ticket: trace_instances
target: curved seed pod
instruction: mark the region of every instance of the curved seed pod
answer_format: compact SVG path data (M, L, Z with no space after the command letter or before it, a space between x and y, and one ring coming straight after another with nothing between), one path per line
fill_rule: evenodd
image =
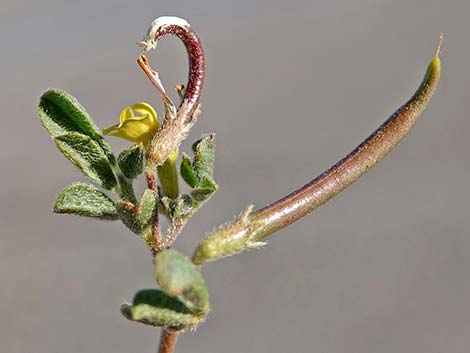
M441 42L428 68L421 84L413 96L387 119L384 123L349 154L323 173L302 187L281 199L245 217L244 222L236 221L223 226L203 240L199 245L193 258L194 262L198 264L242 251L264 238L307 215L331 199L349 186L379 162L408 134L426 107L436 89L440 77L441 67L440 54ZM241 241L248 239L251 243Z
M205 61L203 49L200 40L189 24L185 20L175 17L161 17L153 21L143 41L138 44L144 47L144 52L147 52L157 47L157 43L164 37L170 35L174 35L178 37L186 47L189 59L189 71L188 80L182 101L177 111L175 106L167 94L159 78L158 74L150 65L146 56L142 52L137 61L139 65L162 97L166 109L165 120L162 127L155 136L147 152L147 156L154 164L159 165L165 162L172 151L176 150L186 137L197 118L200 113L199 104L205 77Z
M307 215L348 187L379 162L408 134L426 107L436 89L440 77L441 67L440 53L441 41L435 55L429 64L421 84L412 97L389 117L385 122L348 155L319 176L297 190L280 200L257 211L251 216L250 220L264 223L263 229L256 235L256 239L261 239Z
M144 47L144 52L150 51L156 48L159 41L164 37L170 35L175 35L182 41L186 48L189 59L189 71L188 80L178 115L185 120L191 119L191 115L196 111L201 94L205 77L205 61L204 54L200 40L187 21L178 17L168 16L164 16L156 19L151 23L144 40L138 44ZM154 73L147 67L151 77ZM139 59L143 58L142 53ZM140 60L139 64L143 63Z
M155 273L157 282L165 293L170 296L176 297L180 300L194 313L198 315L205 315L209 310L209 301L208 292L203 277L199 271L187 257L173 249L170 249L159 252L155 257Z

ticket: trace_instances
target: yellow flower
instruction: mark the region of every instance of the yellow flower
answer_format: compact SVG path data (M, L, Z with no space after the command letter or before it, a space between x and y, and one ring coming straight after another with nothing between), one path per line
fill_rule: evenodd
M141 143L147 148L159 127L159 123L157 114L151 105L144 102L134 103L133 105L122 110L120 114L120 123L104 129L103 130L104 135L116 136L135 143Z

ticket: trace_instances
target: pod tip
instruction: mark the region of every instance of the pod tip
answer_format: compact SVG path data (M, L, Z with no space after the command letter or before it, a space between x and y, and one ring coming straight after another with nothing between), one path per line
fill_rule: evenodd
M443 40L443 35L442 31L439 35L439 41L438 46L436 50L435 56L438 57L440 56Z

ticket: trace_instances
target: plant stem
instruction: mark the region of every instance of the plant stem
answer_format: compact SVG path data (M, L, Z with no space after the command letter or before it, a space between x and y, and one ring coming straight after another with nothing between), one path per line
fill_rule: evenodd
M154 254L158 252L160 246L161 240L161 236L159 222L158 206L159 198L158 189L156 179L156 167L151 160L147 160L145 168L145 172L148 188L153 191L156 201L156 205L154 213L151 227L152 237L151 245L151 249Z
M174 35L181 39L187 50L189 61L189 72L187 85L178 110L167 94L158 74L150 65L146 56L142 52L137 62L162 98L165 108L165 118L161 127L154 137L146 153L147 164L146 169L146 175L148 186L154 193L158 203L158 189L156 183L156 169L165 170L164 164L168 159L172 152L176 151L181 143L186 137L200 113L199 102L202 91L205 75L205 61L204 54L200 40L190 26L184 21L177 21L173 24L166 21L170 18L165 18L159 27L155 28L151 27L152 37L146 39L144 52L156 48L158 40L168 35ZM158 220L158 210L156 210L152 224L152 251L154 255L158 252L171 245L178 235L184 224L179 227L173 227L167 239L162 240ZM167 180L161 180L162 192L171 194L172 198L178 196L177 179L175 173L177 165L171 165L171 170L167 170ZM162 187L164 182L172 186L172 191L167 187ZM182 87L176 90L181 95Z
M177 337L178 332L169 331L165 329L162 329L158 353L173 353L176 345Z

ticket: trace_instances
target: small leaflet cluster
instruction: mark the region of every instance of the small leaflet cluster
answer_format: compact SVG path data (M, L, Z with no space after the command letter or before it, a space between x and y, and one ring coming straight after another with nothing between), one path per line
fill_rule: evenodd
M57 198L54 207L54 212L82 216L102 220L120 220L130 230L151 246L151 224L156 210L170 219L171 223L186 221L219 188L213 179L215 147L213 134L203 137L192 145L193 160L184 154L179 168L181 177L191 187L188 194L179 194L177 184L169 188L174 191L170 193L159 190L159 205L152 190L146 189L139 198L134 195L133 181L142 174L145 161L145 148L140 144L132 145L115 157L109 145L86 111L74 97L61 90L48 90L41 96L38 109L39 121L51 136L59 149L93 184L78 182L67 185ZM122 304L121 313L130 320L153 326L158 326L173 330L185 330L194 328L203 321L209 310L208 292L199 269L185 256L174 250L163 250L154 256L155 278L160 289L145 289L138 292L131 304ZM115 200L105 192L111 192L117 195ZM159 172L165 173L165 164Z

